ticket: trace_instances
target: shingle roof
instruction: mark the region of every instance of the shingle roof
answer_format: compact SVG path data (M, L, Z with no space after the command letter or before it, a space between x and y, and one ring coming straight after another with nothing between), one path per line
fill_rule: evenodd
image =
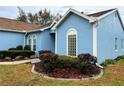
M40 25L28 23L23 22L15 20L16 19L11 19L0 17L0 29L7 29L12 30L23 31L27 31L27 32L31 30L40 29L47 27L51 25L51 23L44 25Z
M110 9L108 10L102 11L90 14L88 14L88 16L97 17L99 17L111 11L116 10L114 9Z

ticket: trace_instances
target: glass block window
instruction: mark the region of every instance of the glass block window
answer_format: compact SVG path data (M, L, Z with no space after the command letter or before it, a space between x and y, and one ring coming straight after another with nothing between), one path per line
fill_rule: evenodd
M71 56L76 56L76 52L77 48L76 50L77 46L77 31L73 29L71 29L70 31L69 29L68 36L68 55Z

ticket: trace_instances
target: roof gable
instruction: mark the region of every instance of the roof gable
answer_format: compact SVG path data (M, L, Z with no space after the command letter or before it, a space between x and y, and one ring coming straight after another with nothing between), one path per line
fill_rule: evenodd
M73 13L87 20L91 23L95 21L96 20L92 17L90 17L75 10L70 8L60 20L54 25L52 29L56 29L56 27L58 27L70 14Z

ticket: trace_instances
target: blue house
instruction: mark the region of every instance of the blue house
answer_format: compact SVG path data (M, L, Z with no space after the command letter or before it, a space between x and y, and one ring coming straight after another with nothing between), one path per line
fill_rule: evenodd
M57 23L53 22L46 25L38 25L25 23L10 19L4 18L0 18L0 50L6 50L9 48L14 47L18 45L30 45L32 50L37 52L41 50L50 50L60 55L77 56L78 54L85 53L89 53L97 57L98 61L99 64L103 62L106 59L116 58L117 56L122 55L124 54L124 27L121 18L119 14L118 9L111 9L91 14L86 14L82 12L79 12L73 9L69 9L65 14Z

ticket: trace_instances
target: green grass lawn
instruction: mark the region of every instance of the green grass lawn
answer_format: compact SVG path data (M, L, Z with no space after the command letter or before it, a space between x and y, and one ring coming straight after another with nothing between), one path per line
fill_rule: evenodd
M46 86L54 85L56 86L60 85L64 86L73 85L80 85L78 86L85 85L103 85L101 86L106 85L124 85L124 59L122 60L121 60L115 64L107 67L106 66L104 74L102 78L96 80L82 81L66 81L52 80L44 79L42 76L36 75L32 73L31 72L31 66L32 68L31 64L12 65L0 65L0 85L15 86L13 85L25 86L29 86L27 85L33 86L37 86L41 85Z

